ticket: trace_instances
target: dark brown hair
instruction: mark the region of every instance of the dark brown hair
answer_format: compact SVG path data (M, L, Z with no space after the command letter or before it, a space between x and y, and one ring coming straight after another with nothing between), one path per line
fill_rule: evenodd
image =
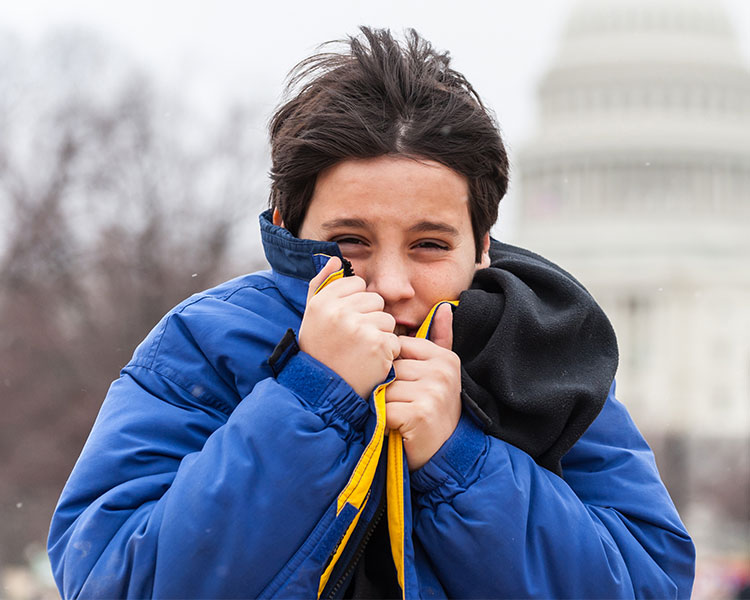
M289 99L278 108L270 123L272 155L270 206L278 209L286 228L297 236L313 193L318 172L346 159L397 155L434 160L465 176L469 181L470 211L478 262L482 252L482 239L497 219L498 205L508 188L508 159L495 121L465 77L451 68L449 53L437 51L413 30L408 31L405 42L401 45L388 30L361 27L361 36L347 38L347 52L322 52L302 61L291 71L286 90Z

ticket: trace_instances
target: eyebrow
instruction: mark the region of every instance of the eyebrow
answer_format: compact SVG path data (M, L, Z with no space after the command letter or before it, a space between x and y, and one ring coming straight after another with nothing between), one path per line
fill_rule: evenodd
M409 228L410 232L418 233L433 232L438 232L447 234L455 237L459 237L459 232L455 227L443 222L439 222L423 220Z
M414 233L438 232L447 234L455 237L459 237L459 231L454 227L446 223L426 220L423 220L410 227L408 231ZM357 218L341 218L326 222L321 225L324 230L331 230L341 228L348 228L365 229L369 226L365 220Z
M368 227L364 220L356 218L341 218L326 222L321 225L322 229L331 230L339 228L355 228L362 229Z

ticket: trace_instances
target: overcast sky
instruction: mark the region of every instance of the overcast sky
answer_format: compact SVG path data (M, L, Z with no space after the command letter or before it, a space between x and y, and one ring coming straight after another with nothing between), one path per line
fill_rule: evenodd
M154 1L108 2L81 0L56 1L26 0L0 2L0 26L33 40L52 27L63 25L84 25L106 36L154 67L166 83L181 86L195 100L208 105L232 96L264 102L269 113L277 100L286 71L323 41L342 38L362 24L391 27L394 31L412 26L441 49L451 50L456 67L464 73L497 112L504 129L512 138L522 131L530 119L532 108L527 100L532 83L551 55L569 1L538 0L534 2L420 1L370 1L346 0L255 2L231 0L205 1Z
M132 0L127 2L92 0L3 0L0 4L0 29L7 29L33 41L49 29L61 25L86 26L127 49L145 63L152 65L166 83L180 86L198 102L210 106L232 96L262 101L270 110L276 101L285 74L296 61L312 52L318 43L354 32L359 24L389 27L397 31L411 25L440 48L450 50L456 67L466 74L496 113L510 142L525 136L533 120L533 86L553 55L571 0L497 0L493 1L461 0L367 0L270 1L260 2L233 0ZM725 4L733 16L747 56L750 33L750 0L727 0Z
M152 68L164 85L182 90L189 100L210 111L227 105L228 98L260 104L258 128L263 129L280 93L285 74L300 59L310 54L319 43L355 32L359 24L388 27L396 31L412 26L439 48L451 51L455 67L469 78L489 106L494 109L512 151L532 131L535 110L534 87L555 53L564 20L575 0L428 0L322 0L312 1L168 0L0 0L0 30L13 32L32 43L53 27L74 25L91 29ZM725 0L746 57L750 57L750 0Z

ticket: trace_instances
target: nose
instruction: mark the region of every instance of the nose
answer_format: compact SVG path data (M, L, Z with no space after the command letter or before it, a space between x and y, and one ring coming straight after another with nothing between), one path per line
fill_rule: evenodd
M367 284L367 291L376 292L385 300L386 307L414 297L415 291L412 284L410 268L404 258L391 255L378 257L368 262L367 271L364 277Z

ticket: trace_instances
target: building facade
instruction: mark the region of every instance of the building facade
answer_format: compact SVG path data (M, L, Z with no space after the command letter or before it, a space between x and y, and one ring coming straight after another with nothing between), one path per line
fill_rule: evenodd
M576 275L604 307L614 324L620 348L618 392L656 452L662 474L700 548L706 553L749 555L750 528L750 71L743 61L728 15L712 0L583 0L575 5L562 38L559 52L539 85L537 133L520 150L517 163L521 202L518 243L536 249Z

